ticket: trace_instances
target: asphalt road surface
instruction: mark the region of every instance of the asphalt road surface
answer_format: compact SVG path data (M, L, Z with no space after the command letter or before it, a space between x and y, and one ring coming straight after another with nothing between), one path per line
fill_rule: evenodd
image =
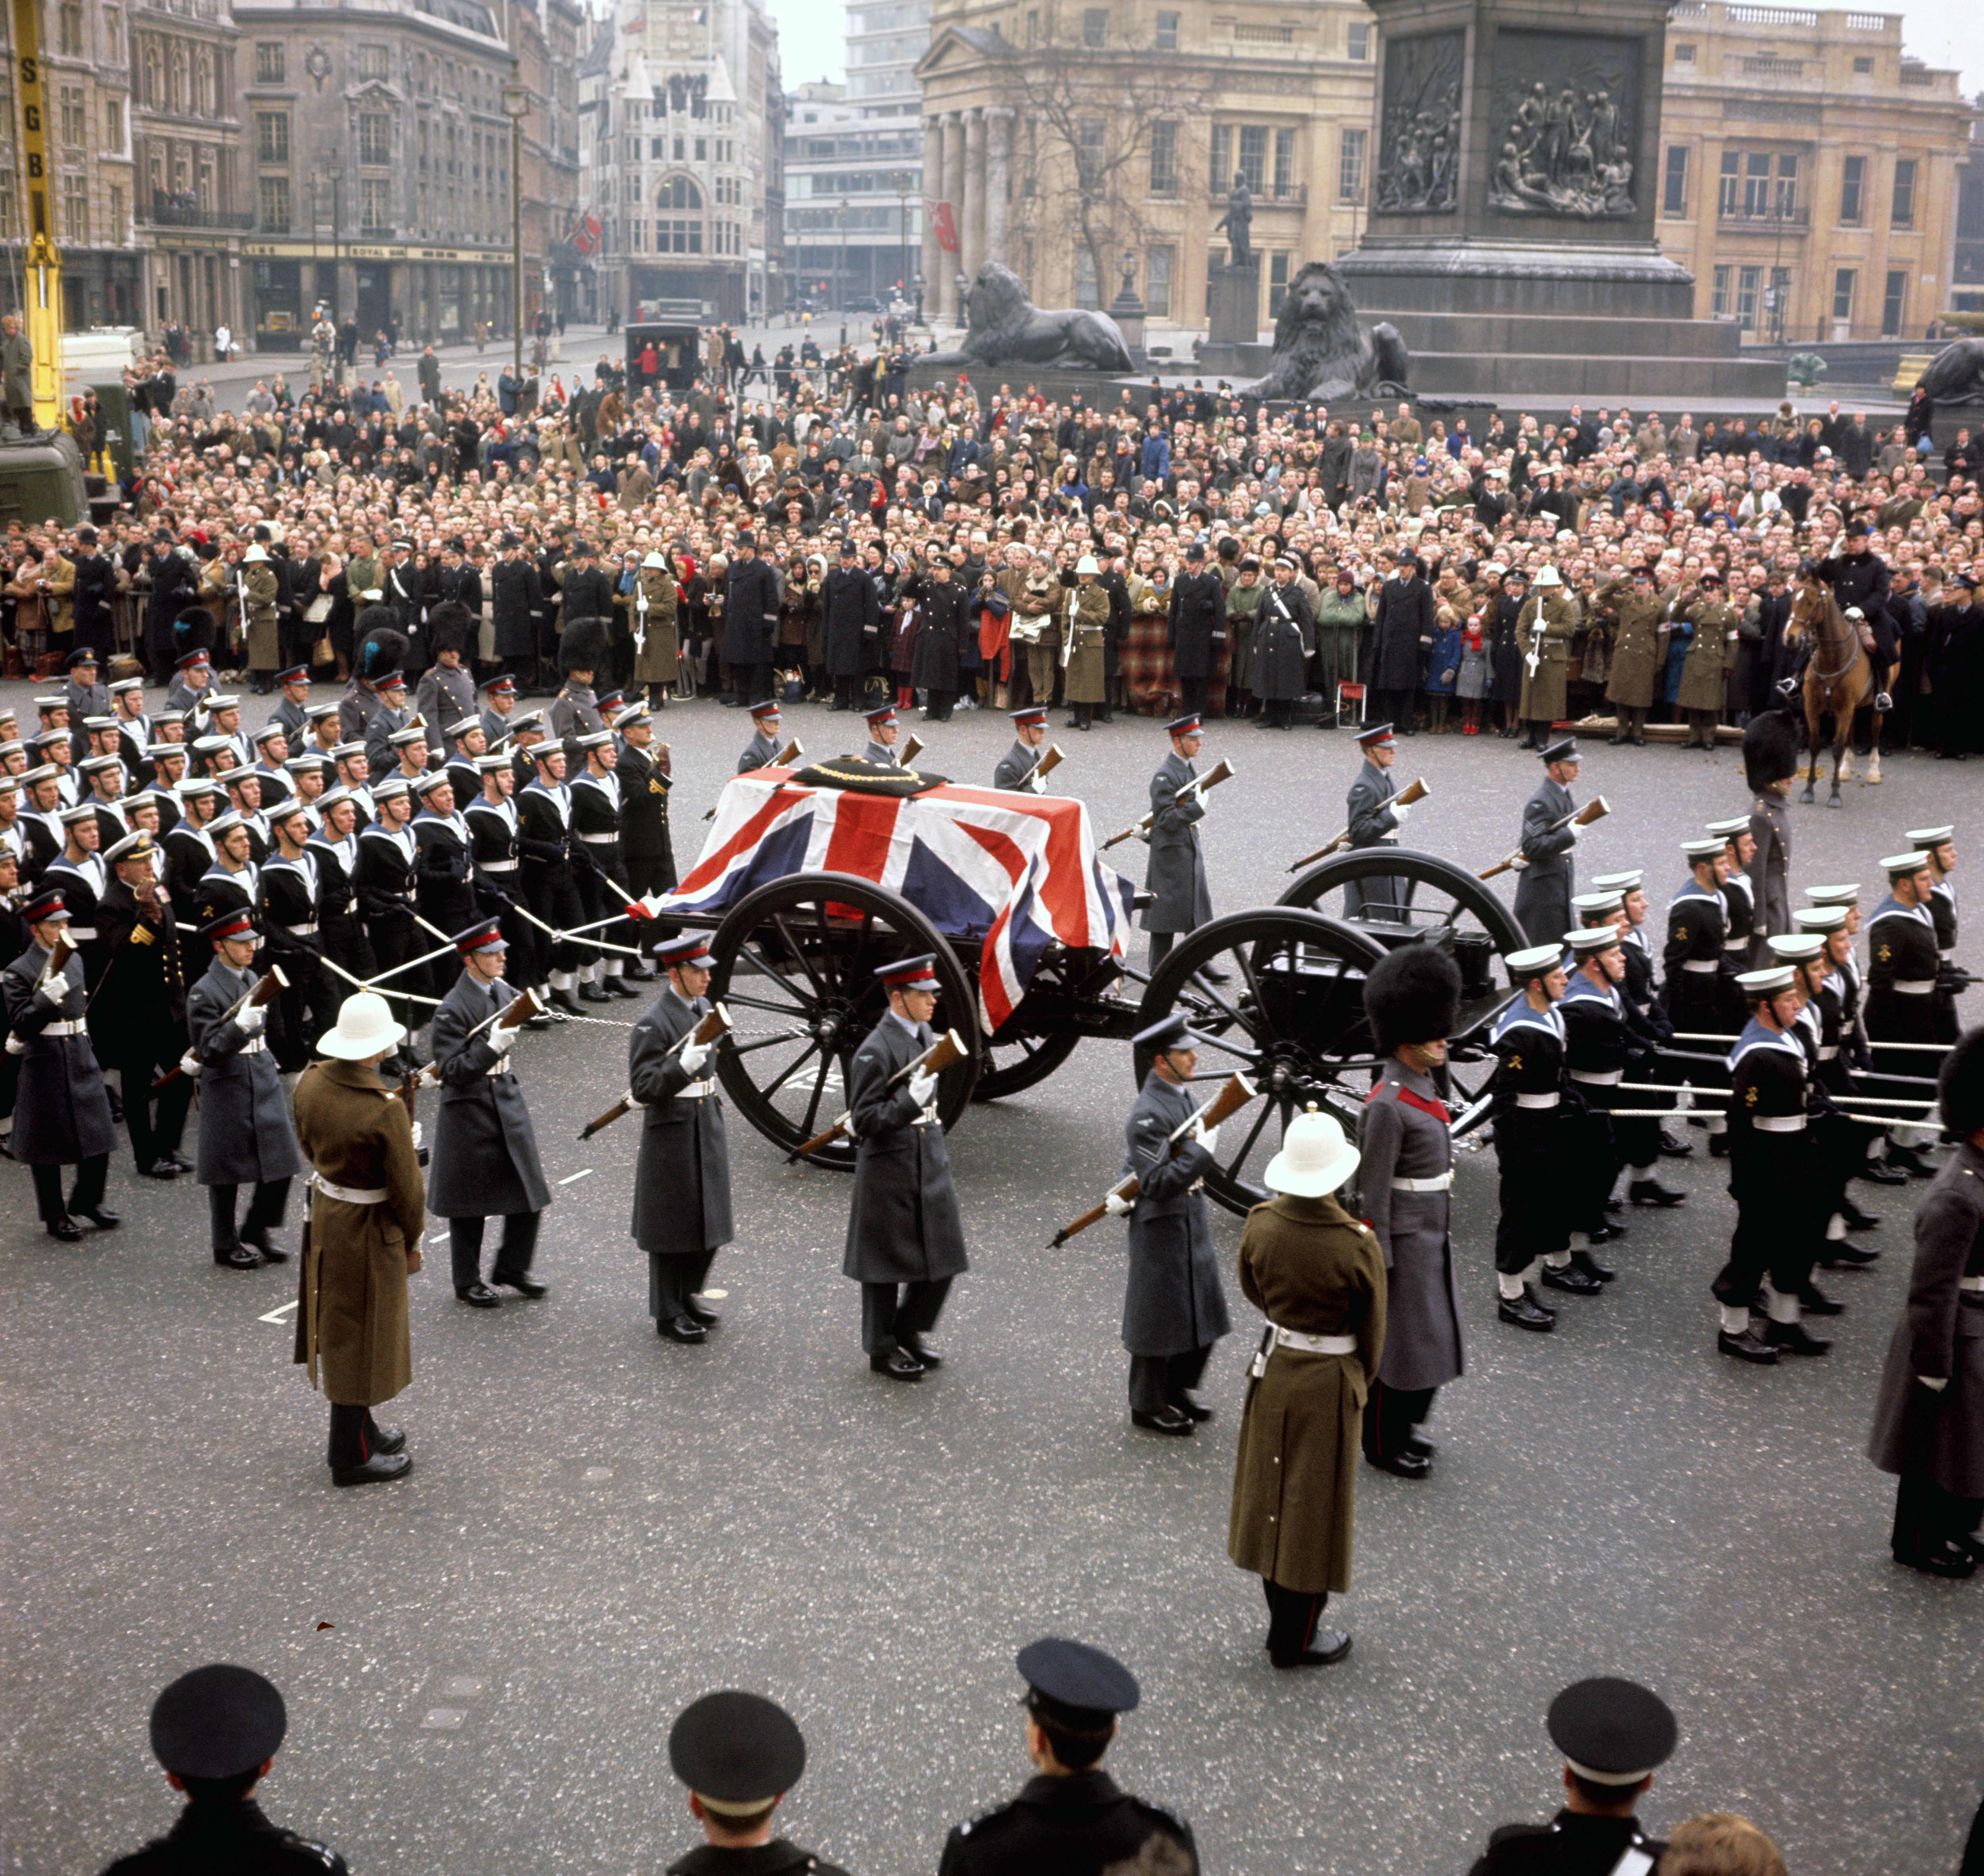
M1043 1087L970 1114L951 1142L972 1259L940 1329L947 1365L913 1389L872 1376L859 1348L857 1292L839 1271L850 1184L819 1170L794 1174L732 1114L738 1239L715 1264L725 1318L700 1348L658 1342L628 1223L635 1127L574 1137L624 1087L624 1030L573 1026L523 1040L518 1060L555 1196L538 1260L549 1297L473 1312L451 1297L443 1227L413 1285L414 1386L382 1415L407 1427L417 1468L404 1484L337 1492L324 1469L325 1407L290 1364L295 1266L240 1275L211 1264L199 1189L138 1181L120 1153L110 1183L125 1227L65 1247L39 1231L25 1168L4 1165L3 1374L6 1869L90 1871L169 1825L175 1805L146 1750L147 1707L166 1680L208 1659L252 1663L285 1690L291 1731L264 1797L274 1817L341 1848L355 1871L655 1871L699 1841L665 1755L673 1714L712 1687L759 1688L790 1708L809 1737L809 1770L780 1821L789 1835L860 1873L932 1870L947 1827L1010 1794L1026 1774L1012 1653L1041 1633L1080 1636L1121 1656L1145 1690L1108 1763L1121 1781L1190 1818L1209 1871L1464 1871L1495 1821L1550 1814L1558 1786L1541 1714L1560 1685L1595 1672L1635 1676L1671 1700L1683 1734L1642 1814L1657 1829L1704 1809L1746 1812L1801 1873L1950 1868L1984 1777L1976 1649L1984 1585L1924 1580L1887 1557L1891 1486L1862 1453L1881 1358L1905 1288L1911 1188L1855 1188L1883 1221L1872 1271L1824 1279L1849 1301L1831 1358L1758 1370L1718 1357L1709 1283L1733 1222L1719 1163L1666 1163L1691 1197L1676 1212L1634 1214L1602 1298L1565 1298L1554 1335L1528 1335L1494 1320L1493 1154L1463 1155L1455 1191L1470 1371L1439 1402L1433 1479L1413 1484L1359 1469L1355 1589L1332 1608L1356 1645L1339 1667L1280 1675L1266 1664L1261 1592L1224 1554L1235 1425L1257 1321L1230 1271L1238 1221L1215 1213L1236 1323L1206 1378L1219 1417L1188 1442L1135 1432L1125 1410L1119 1227L1046 1246L1118 1174L1131 1086L1126 1048L1090 1041ZM1212 725L1204 756L1239 765L1204 825L1217 910L1272 902L1289 861L1336 832L1356 754L1346 735ZM1747 803L1738 756L1596 746L1578 787L1614 810L1577 850L1584 873L1643 864L1660 904L1681 881L1678 841ZM1872 904L1902 829L1950 819L1977 850L1975 772L1907 755L1838 811L1796 808L1794 884L1858 879ZM1423 735L1402 745L1397 773L1433 786L1409 830L1417 845L1478 867L1507 852L1538 765L1504 742ZM1163 740L1151 722L1122 719L1084 735L1058 728L1065 781L1110 831L1139 815ZM667 712L683 863L749 732L739 713L705 702ZM1007 726L987 713L923 729L941 773L987 780ZM853 720L798 709L786 729L830 754Z

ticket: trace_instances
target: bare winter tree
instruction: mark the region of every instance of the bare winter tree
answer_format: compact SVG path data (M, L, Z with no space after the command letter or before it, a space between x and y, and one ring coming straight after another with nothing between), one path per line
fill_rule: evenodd
M1101 304L1108 305L1114 255L1143 247L1149 225L1144 206L1155 196L1171 199L1201 183L1205 158L1198 127L1205 122L1217 79L1203 63L1141 49L1118 49L1051 39L1045 45L1004 45L996 65L1005 94L1017 108L1015 162L1020 224L1032 242L1051 240L1086 253Z

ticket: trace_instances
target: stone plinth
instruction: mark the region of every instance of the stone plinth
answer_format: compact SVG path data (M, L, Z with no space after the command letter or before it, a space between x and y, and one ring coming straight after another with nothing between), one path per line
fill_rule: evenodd
M1261 330L1260 276L1258 265L1238 269L1230 266L1210 270L1208 300L1208 343L1212 345L1253 344L1258 340Z

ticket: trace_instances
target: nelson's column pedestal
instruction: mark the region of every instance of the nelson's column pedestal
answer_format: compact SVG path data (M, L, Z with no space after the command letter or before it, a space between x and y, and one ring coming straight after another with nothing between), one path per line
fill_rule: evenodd
M1415 393L1637 400L1709 396L1778 398L1785 390L1782 363L1741 359L1734 323L1694 319L1694 276L1659 250L1654 223L1667 0L1369 0L1380 24L1382 47L1369 222L1359 248L1338 262L1363 319L1392 321L1411 350Z

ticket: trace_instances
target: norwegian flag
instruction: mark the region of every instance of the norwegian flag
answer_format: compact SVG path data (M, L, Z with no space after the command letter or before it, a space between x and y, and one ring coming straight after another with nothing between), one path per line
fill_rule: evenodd
M1067 797L1031 796L948 784L910 799L799 786L783 779L788 771L752 770L727 782L701 856L675 892L652 903L653 916L719 915L757 886L803 871L850 873L897 893L921 911L948 940L980 942L980 1015L990 1035L1013 1014L1049 942L1125 956L1133 887L1101 860L1084 804Z

